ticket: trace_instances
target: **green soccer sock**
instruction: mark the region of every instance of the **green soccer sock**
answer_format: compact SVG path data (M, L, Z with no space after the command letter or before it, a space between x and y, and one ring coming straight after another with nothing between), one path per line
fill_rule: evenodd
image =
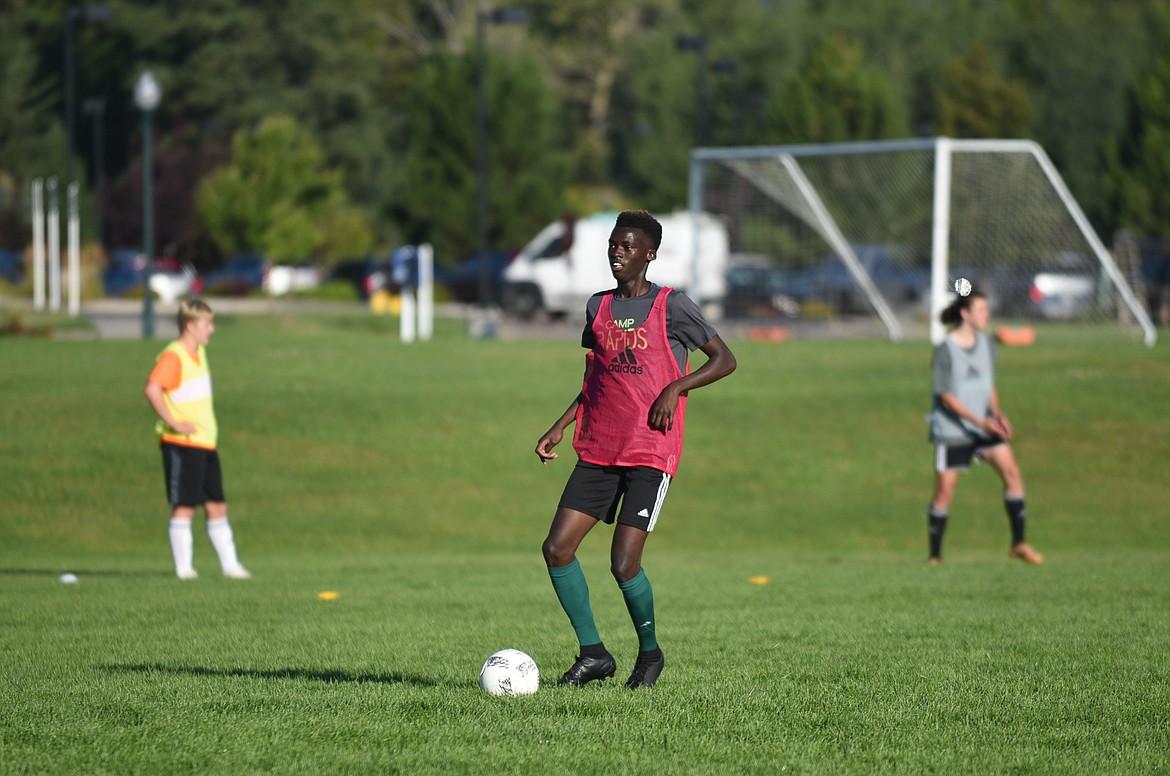
M548 569L554 590L565 612L568 616L581 646L597 645L602 642L595 623L593 612L590 603L587 581L578 561L575 559L566 566Z
M653 593L651 585L643 569L640 569L637 575L628 581L619 583L625 602L638 636L640 650L646 652L658 649L655 626Z

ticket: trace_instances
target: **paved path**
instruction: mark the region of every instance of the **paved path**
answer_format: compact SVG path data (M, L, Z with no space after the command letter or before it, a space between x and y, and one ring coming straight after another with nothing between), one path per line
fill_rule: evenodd
M82 304L82 315L92 323L96 339L134 339L143 337L143 305L141 300L101 299ZM256 298L225 298L208 298L208 303L217 314L232 315L273 315L291 309L298 312L354 312L363 309L359 302L345 302ZM524 322L498 316L488 328L494 328L494 335L502 339L573 338L580 335L580 325L563 320ZM456 304L441 304L436 307L436 317L464 321L470 337L479 337L484 329L483 320L475 307ZM167 340L178 337L176 318L178 305L155 302L154 306L154 339Z
M92 323L97 339L133 339L142 337L144 328L144 313L142 300L102 299L87 302L82 305L81 313ZM225 298L207 300L215 312L233 315L263 314L280 310L283 303L267 299L232 299ZM178 305L155 302L153 306L154 338L169 340L178 337L177 318Z

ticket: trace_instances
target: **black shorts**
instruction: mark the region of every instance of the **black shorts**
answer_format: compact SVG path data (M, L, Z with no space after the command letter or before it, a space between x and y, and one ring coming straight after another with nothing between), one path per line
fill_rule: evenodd
M940 473L947 470L967 470L973 461L982 461L984 457L984 451L1003 444L1004 440L996 437L987 440L958 445L936 444L934 451L934 465L935 471Z
M649 532L654 528L671 482L671 475L652 467L601 466L579 460L566 485L558 506L578 511L608 523L616 522Z
M220 461L217 451L178 445L164 442L161 446L168 502L172 506L197 506L212 502L225 502Z

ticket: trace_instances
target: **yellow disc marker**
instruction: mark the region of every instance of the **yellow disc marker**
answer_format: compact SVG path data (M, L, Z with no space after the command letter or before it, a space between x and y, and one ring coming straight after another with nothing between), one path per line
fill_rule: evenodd
M758 585L766 585L769 581L769 577L765 576L754 576L747 579L749 584Z
M318 594L318 599L325 601L331 601L339 599L340 595L337 591L323 591Z

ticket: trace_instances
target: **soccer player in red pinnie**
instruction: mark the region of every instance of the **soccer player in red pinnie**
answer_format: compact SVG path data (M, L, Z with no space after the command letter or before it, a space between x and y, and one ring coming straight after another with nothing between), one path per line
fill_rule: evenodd
M554 590L578 637L579 657L557 682L561 685L579 686L615 675L616 662L599 635L590 603L587 582L575 554L581 542L597 522L616 523L611 546L611 572L618 583L637 634L640 650L626 685L630 690L654 686L664 666L664 657L656 638L653 592L642 564L643 546L655 526L681 454L687 393L729 375L736 367L735 357L692 300L680 291L657 286L646 278L662 239L662 225L647 211L621 212L608 242L608 257L617 288L592 295L587 305L582 344L588 350L582 390L552 427L540 438L534 451L544 464L559 456L553 450L570 424L576 423L573 445L579 459L569 478L542 549ZM708 358L695 372L689 372L689 352L700 349Z

